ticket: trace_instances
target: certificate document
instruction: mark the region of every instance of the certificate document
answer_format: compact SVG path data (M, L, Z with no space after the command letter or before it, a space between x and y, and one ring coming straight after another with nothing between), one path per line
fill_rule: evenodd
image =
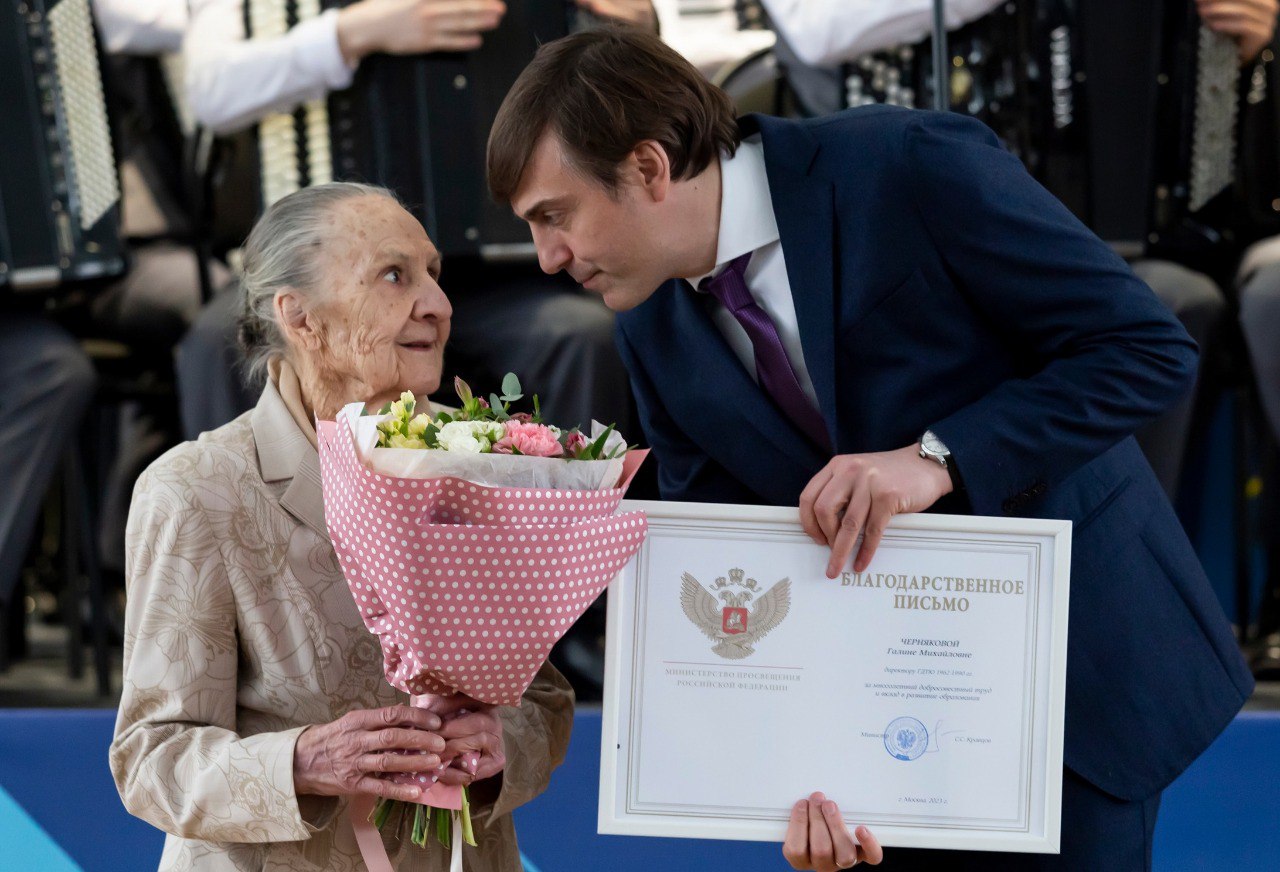
M599 824L601 833L782 841L793 802L819 790L838 803L848 824L867 824L884 845L1055 853L1059 850L1062 750L1071 522L921 514L895 517L867 571L826 578L829 551L804 535L796 508L631 501L649 514L648 540L609 589Z

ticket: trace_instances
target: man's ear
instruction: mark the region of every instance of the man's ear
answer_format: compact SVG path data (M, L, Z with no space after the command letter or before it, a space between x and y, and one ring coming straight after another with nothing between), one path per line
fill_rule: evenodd
M670 158L664 148L656 140L644 140L635 147L629 156L630 169L635 173L638 181L653 202L661 202L666 199L672 182Z
M278 321L287 341L308 350L314 350L320 346L320 340L301 296L292 288L286 288L277 292L274 298L274 306Z

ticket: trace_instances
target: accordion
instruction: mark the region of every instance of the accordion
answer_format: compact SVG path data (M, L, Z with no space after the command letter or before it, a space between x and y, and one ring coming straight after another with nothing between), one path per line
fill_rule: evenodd
M1082 220L1125 255L1136 256L1191 219L1232 183L1238 70L1234 43L1201 27L1190 4L1175 3L1176 16L1162 4L1111 3L1106 0L1013 0L948 36L950 108L986 122L1039 180ZM933 105L934 80L930 40L862 57L842 69L845 106L885 103L920 108Z
M373 183L392 189L423 224L439 251L446 256L470 255L492 260L532 258L534 252L527 226L490 199L485 180L485 148L490 127L505 94L541 44L565 35L577 26L575 5L564 0L512 0L500 27L484 35L483 47L473 52L404 56L374 55L363 60L351 87L299 106L294 112L268 115L257 126L257 175L262 208L303 186L337 180ZM247 33L256 36L280 35L298 22L344 3L323 0L247 0Z
M0 287L14 294L72 286L121 275L127 266L121 228L120 191L90 10L89 0L13 0L0 11L0 241Z

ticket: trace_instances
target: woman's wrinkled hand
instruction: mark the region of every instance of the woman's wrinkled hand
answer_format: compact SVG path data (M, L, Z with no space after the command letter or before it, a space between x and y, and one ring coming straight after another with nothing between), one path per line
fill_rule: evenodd
M877 840L865 826L856 827L856 839L849 833L836 803L828 799L820 792L815 792L807 799L800 800L794 805L783 845L783 855L794 869L833 872L840 869L847 869L864 862L870 865L878 865L885 855Z
M355 710L330 723L311 726L299 736L294 752L294 781L296 794L331 796L366 794L413 802L421 798L422 788L415 784L398 784L382 776L397 773L430 774L440 767L447 740L441 734L441 716L426 709L393 706L374 710Z
M453 765L440 774L440 781L447 784L467 784L495 776L505 768L505 753L502 727L494 707L473 703L464 713L446 721L438 732L447 741L442 757L447 760L453 758L465 758L469 753L478 755L478 765L474 772L470 772Z

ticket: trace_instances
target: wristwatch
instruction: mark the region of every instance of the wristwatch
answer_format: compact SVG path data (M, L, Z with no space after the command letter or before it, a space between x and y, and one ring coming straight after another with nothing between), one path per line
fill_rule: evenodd
M919 439L919 456L924 459L934 461L943 467L948 473L955 491L960 491L963 487L956 464L952 460L951 450L930 430L926 430Z

